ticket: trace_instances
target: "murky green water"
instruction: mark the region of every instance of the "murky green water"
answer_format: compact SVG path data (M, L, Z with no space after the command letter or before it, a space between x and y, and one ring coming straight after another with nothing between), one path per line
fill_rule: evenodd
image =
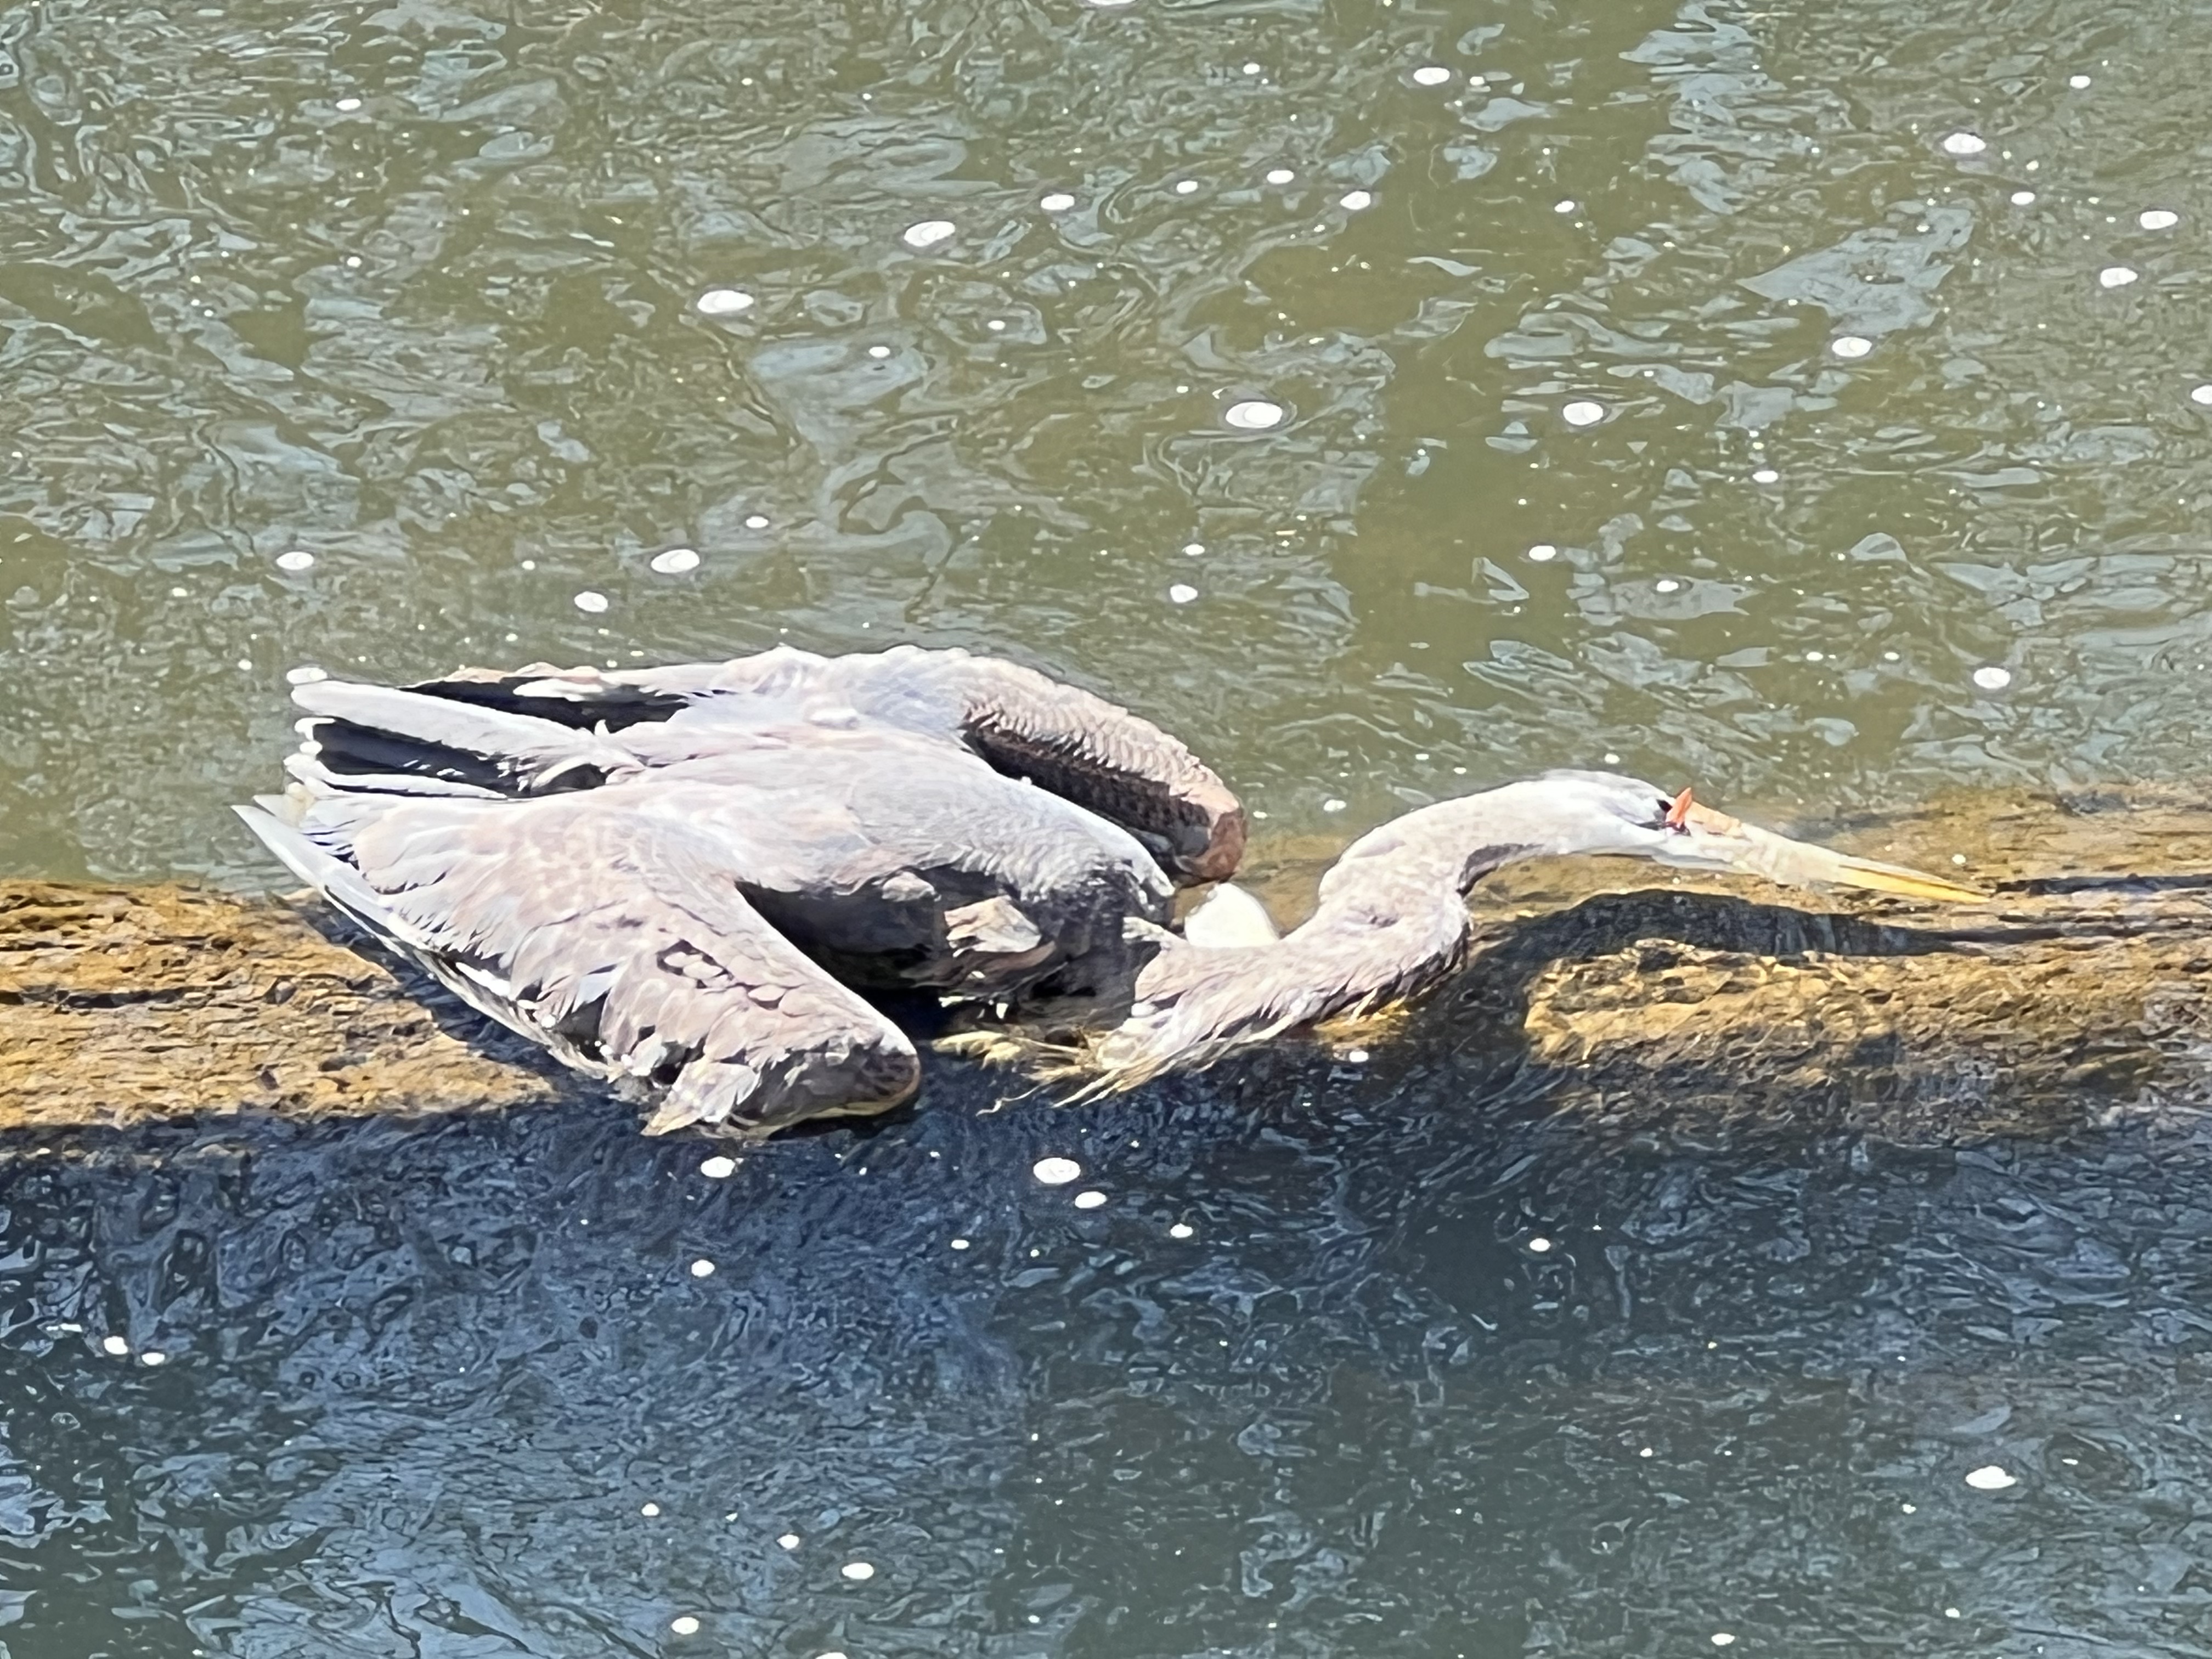
M2202 6L1979 4L967 4L88 6L0 11L0 871L270 877L220 807L274 776L289 668L404 678L461 661L632 660L921 641L1006 652L1123 699L1191 740L1281 830L1352 830L1411 801L1548 764L1609 762L1740 805L1825 811L1960 781L2197 776L2212 672L2212 390ZM2063 1145L1899 1148L1811 1134L1620 1152L1441 1061L1380 1085L1304 1060L1261 1063L1085 1115L976 1115L988 1091L947 1067L915 1117L769 1149L720 1186L619 1121L288 1131L135 1143L8 1176L0 1637L11 1654L1033 1656L1668 1654L2206 1653L2203 1133L2106 1123ZM1028 1181L1035 1156L1074 1150L1110 1201L1084 1214Z
M1131 701L1194 741L1280 824L1353 823L1469 778L1601 757L1761 805L1828 804L1968 778L2092 780L2193 768L2207 691L2204 549L2212 339L2197 10L2058 5L1783 7L1052 6L481 8L415 0L380 9L19 7L2 25L21 76L0 92L0 489L1 862L11 869L261 872L217 806L269 777L289 666L406 677L465 659L630 660L915 640L1008 651ZM1278 430L1240 433L1222 412L1252 398L1288 411ZM677 545L702 554L695 574L657 576L648 560ZM954 234L917 252L901 233L936 219ZM708 317L696 302L723 289L752 304Z

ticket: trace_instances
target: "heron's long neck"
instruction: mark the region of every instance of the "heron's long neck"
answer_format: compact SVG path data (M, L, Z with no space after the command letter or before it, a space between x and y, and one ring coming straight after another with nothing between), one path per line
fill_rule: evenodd
M1543 779L1417 809L1358 838L1323 878L1314 916L1277 942L1239 948L1187 945L1163 951L1139 975L1131 1017L1098 1046L1097 1062L1120 1088L1175 1066L1205 1066L1233 1048L1343 1012L1366 1010L1419 990L1458 964L1473 934L1464 894L1480 877L1510 862L1542 854L1603 849L1578 836L1573 815L1562 812Z
M1125 1086L1173 1066L1205 1065L1234 1048L1346 1011L1363 1009L1420 989L1459 963L1472 935L1464 893L1480 876L1510 861L1561 849L1528 786L1517 785L1410 811L1355 842L1324 877L1314 916L1277 942L1239 948L1188 945L1164 951L1139 975L1132 1016L1097 1050L1101 1069Z
M1466 893L1483 876L1513 861L1563 849L1552 845L1553 837L1532 824L1528 786L1517 784L1413 810L1354 841L1322 881L1316 919L1362 915L1377 921L1460 905Z

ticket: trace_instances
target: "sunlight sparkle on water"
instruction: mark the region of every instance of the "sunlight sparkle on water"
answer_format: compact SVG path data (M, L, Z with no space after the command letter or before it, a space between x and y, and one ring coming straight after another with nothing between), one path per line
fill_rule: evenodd
M1778 482L1780 474L1776 470L1770 468L1761 468L1754 471L1751 475L1753 481L1763 484L1770 484Z
M1987 690L2002 690L2012 683L2013 675L2002 666L1985 665L1975 669L1971 677L1974 685Z
M1194 1229L1187 1223L1177 1222L1171 1224L1168 1230L1170 1237L1179 1240L1190 1238L1194 1233Z
M2195 386L2189 394L2192 401L2200 405L2212 406L2212 382Z
M1186 179L1176 182L1173 187L1175 193L1181 195L1194 193L1200 187L1197 180Z
M1987 149L1987 142L1978 135L1964 131L1956 131L1946 136L1941 142L1941 147L1948 154L1959 156L1969 156L1981 154Z
M1559 550L1555 545L1547 544L1537 544L1529 547L1527 556L1532 562L1543 562L1552 561L1557 557Z
M2025 206L2032 204L2037 200L2036 191L2023 189L2012 193L2009 198L2011 204L2016 206Z
M592 590L586 590L575 593L572 602L577 610L591 614L605 613L609 608L611 603L605 594Z
M971 1248L971 1241L965 1237L955 1237L950 1241L950 1248L956 1251L964 1251Z
M716 1270L716 1264L709 1259L702 1258L692 1261L689 1270L692 1277L702 1279L713 1275Z
M1297 176L1293 169L1284 167L1277 167L1269 170L1264 176L1267 182L1272 185L1281 185L1293 181Z
M939 244L951 238L957 233L957 227L952 222L943 220L926 220L911 224L902 234L902 240L912 249L924 250Z
M2077 73L2069 77L2067 85L2075 90L2085 89L2092 84L2092 78L2089 75Z
M1553 1247L1552 1241L1541 1236L1531 1237L1528 1241L1527 1248L1533 1253L1539 1254L1548 1253Z
M755 531L768 528L771 521L766 515L757 514L748 515L743 521L745 527Z
M787 1551L795 1550L799 1546L801 1540L796 1534L787 1533L779 1536L775 1541L779 1547Z
M304 550L291 550L278 555L273 562L279 569L291 573L302 572L313 568L316 562L314 554Z
M1362 211L1373 204L1374 198L1370 191L1364 190L1352 190L1340 198L1340 206L1349 211Z
M1331 797L1324 799L1321 804L1321 810L1328 813L1340 812L1346 809L1347 803L1342 799Z
M2148 230L2161 230L2172 228L2179 223L2179 215L2174 210L2164 209L2147 209L2138 215L2138 222L2142 228Z
M2101 270L2098 275L2098 282L2101 287L2110 289L2131 285L2138 280L2140 273L2131 268L2124 266L2112 266Z
M875 1569L872 1564L864 1560L854 1560L844 1564L840 1570L842 1576L850 1581L858 1582L868 1580L874 1576Z
M335 108L341 112L350 112L359 110L362 105L362 100L356 96L347 96L337 100L335 104Z
M697 550L686 547L678 547L664 550L653 557L649 568L658 574L680 574L696 569L702 562Z
M701 314L709 316L724 316L738 314L750 308L755 303L754 297L748 293L733 289L720 288L708 290L702 294L695 302L695 307Z
M123 1357L130 1352L128 1340L120 1335L111 1335L102 1339L101 1346L104 1352L112 1357Z
M1606 411L1602 404L1589 400L1577 400L1565 404L1561 411L1562 416L1571 426L1582 427L1596 423L1604 418Z
M1993 1464L1976 1468L1965 1475L1964 1480L1969 1486L1979 1491L1998 1491L2007 1489L2017 1484L2017 1479L1999 1465Z
M1282 405L1263 399L1248 399L1233 404L1224 410L1222 418L1226 424L1243 430L1265 430L1279 424L1286 415Z
M1198 589L1187 584L1177 583L1170 586L1168 591L1168 596L1173 604L1184 605L1194 601L1200 596Z
M1093 1189L1085 1191L1076 1195L1073 1201L1074 1208L1090 1210L1103 1206L1109 1201L1104 1193Z
M1042 1184L1048 1186L1066 1185L1079 1178L1083 1172L1081 1165L1073 1159L1057 1156L1051 1156L1038 1160L1032 1167L1032 1176Z
M671 1621L670 1629L672 1633L680 1636L687 1636L697 1633L701 1627L700 1620L690 1615L680 1615Z
M1835 337L1830 343L1830 350L1837 357L1845 359L1857 359L1866 357L1873 349L1873 342L1863 337L1847 335Z
M1044 211L1053 213L1063 212L1073 209L1076 204L1076 198L1071 194L1064 192L1051 192L1040 198L1039 206Z
M720 1180L728 1178L735 1173L738 1164L736 1159L725 1155L715 1155L704 1159L699 1167L701 1174L708 1179Z
M1418 84L1424 86L1437 86L1449 82L1452 71L1449 68L1439 65L1423 65L1412 71L1412 79Z

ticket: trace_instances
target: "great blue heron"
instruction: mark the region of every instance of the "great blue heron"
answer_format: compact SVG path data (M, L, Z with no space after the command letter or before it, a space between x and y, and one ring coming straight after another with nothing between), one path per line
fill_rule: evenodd
M1305 1024L1416 991L1457 963L1469 934L1464 890L1499 863L1540 853L1625 853L1670 863L1961 897L1968 889L1767 835L1628 778L1563 773L1415 811L1356 842L1322 884L1321 910L1287 939L1262 939L1248 899L1220 889L1182 939L1167 931L1174 883L1224 879L1243 852L1244 818L1232 794L1175 738L1112 704L1013 665L952 651L897 650L830 659L783 648L732 662L629 672L471 670L405 690L321 681L295 690L307 740L288 762L294 787L240 812L294 872L482 1011L596 1076L642 1080L661 1095L649 1133L692 1125L758 1133L811 1116L884 1110L915 1091L920 1063L906 1036L844 983L906 982L966 1000L1010 1003L1040 989L1134 1000L1127 1020L1097 1046L1099 1086L1124 1087Z
M1560 771L1411 811L1355 840L1322 878L1316 913L1291 933L1277 939L1263 909L1240 890L1224 885L1191 918L1185 939L1162 938L1160 951L1138 975L1129 1017L1092 1048L1093 1091L1131 1088L1170 1070L1200 1069L1234 1050L1333 1017L1364 1013L1425 989L1462 962L1473 934L1466 895L1482 877L1511 862L1550 854L1607 854L1638 857L1678 867L1749 873L1793 886L1844 885L1939 901L1972 902L1986 896L1949 879L1834 852L1759 829L1633 778L1603 773Z

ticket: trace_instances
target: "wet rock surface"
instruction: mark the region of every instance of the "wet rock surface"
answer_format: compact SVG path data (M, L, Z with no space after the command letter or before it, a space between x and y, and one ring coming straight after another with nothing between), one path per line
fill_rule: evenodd
M567 1086L526 1047L416 976L341 943L312 926L307 912L283 902L174 886L0 882L0 1127L86 1125L248 1112L344 1115L463 1111L550 1102Z
M1480 1009L1524 1025L1528 1063L1548 1071L1577 1109L1632 1127L1662 1112L1679 1124L1719 1120L1824 1122L1918 1139L2049 1129L2078 1120L2088 1097L2117 1109L2155 1111L2205 1097L2212 1071L2212 1010L2203 975L2212 965L2212 814L2185 791L2067 797L1966 795L1875 825L1812 825L1808 832L1932 869L1960 868L1993 893L1987 905L1947 908L1875 902L1806 909L1702 881L1665 893L1574 896L1597 872L1586 867L1493 890L1488 901L1504 913L1486 951L1420 1028L1440 1032L1457 1014Z
M1959 872L1992 890L1988 905L1941 908L1855 897L1802 904L1776 890L1600 860L1535 865L1505 872L1477 893L1482 939L1474 963L1441 993L1397 1018L1224 1067L1340 1066L1354 1052L1379 1079L1451 1068L1621 1129L1724 1122L1829 1122L1922 1139L2030 1130L2077 1120L2089 1099L2105 1111L2172 1109L2200 1097L2212 1060L2212 1012L2203 982L2212 959L2212 811L2191 791L2118 790L2079 796L1970 794L1880 819L1793 826L1857 852ZM0 1059L0 1126L36 1127L246 1113L401 1115L540 1106L583 1093L584 1085L310 907L172 886L98 886L25 882L0 885L0 1000L9 1038ZM1287 842L1261 851L1251 878L1284 921L1293 920L1334 848Z

